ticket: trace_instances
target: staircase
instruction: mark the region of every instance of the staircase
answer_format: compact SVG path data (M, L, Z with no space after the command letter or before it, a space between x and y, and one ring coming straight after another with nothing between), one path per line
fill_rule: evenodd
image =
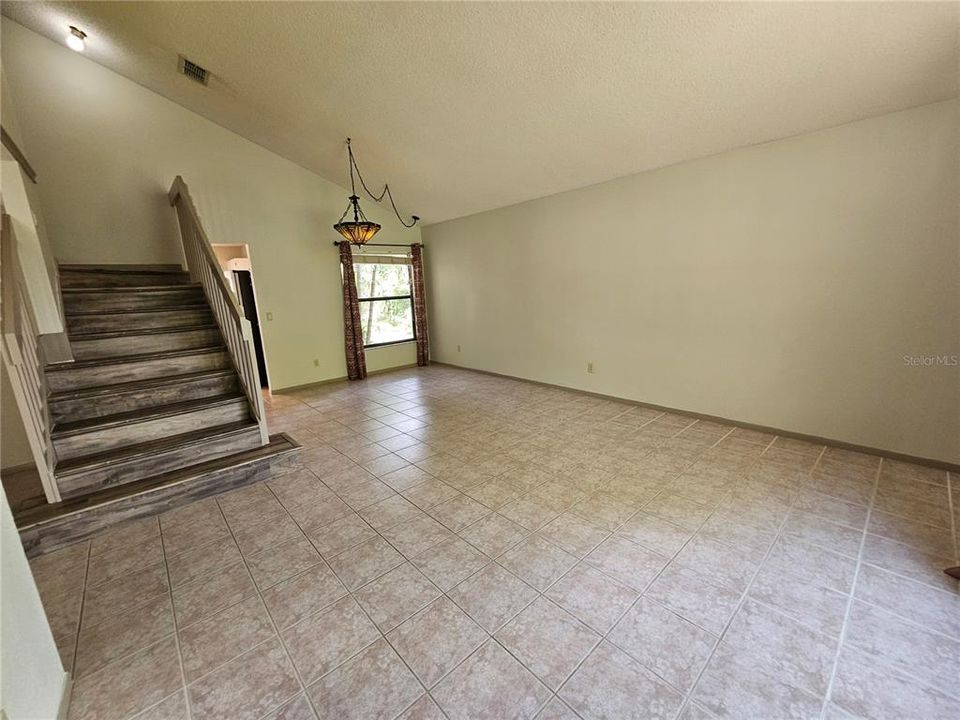
M33 300L26 277L17 252L18 233L4 212L0 240L2 287L0 349L34 461L3 484L18 488L10 507L28 556L44 553L102 531L124 521L154 515L194 501L263 480L296 465L297 444L282 433L268 436L251 326L229 288L185 183L177 176L168 197L176 213L186 270L177 265L59 265L56 278L44 278L60 288L62 311L54 296L44 299L44 321L55 315L57 329L41 333Z
M67 331L76 362L45 367L55 460L54 474L62 499L76 498L112 486L132 482L262 446L259 429L201 287L191 283L188 274L173 266L60 266L60 278Z

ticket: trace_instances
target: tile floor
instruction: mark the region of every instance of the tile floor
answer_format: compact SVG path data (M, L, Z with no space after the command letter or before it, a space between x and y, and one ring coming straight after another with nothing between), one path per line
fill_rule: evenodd
M287 431L304 445L298 460L266 482L125 526L32 562L64 662L75 673L72 720L475 718L683 718L897 718L960 718L960 602L957 585L940 571L956 561L960 483L948 473L568 392L435 366L277 396L269 402L271 431Z

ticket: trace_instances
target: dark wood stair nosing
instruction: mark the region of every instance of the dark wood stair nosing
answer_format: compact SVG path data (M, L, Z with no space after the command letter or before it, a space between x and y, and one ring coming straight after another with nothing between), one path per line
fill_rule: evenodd
M55 423L49 435L53 441L75 436L107 430L113 427L140 423L185 414L199 410L223 406L247 400L246 396L242 391L152 407L145 409L65 423Z
M258 427L257 423L251 419L246 421L225 424L179 434L113 449L99 453L67 459L58 463L54 469L55 478L68 477L104 467L131 462L144 457L153 456L171 450L176 450L252 431Z

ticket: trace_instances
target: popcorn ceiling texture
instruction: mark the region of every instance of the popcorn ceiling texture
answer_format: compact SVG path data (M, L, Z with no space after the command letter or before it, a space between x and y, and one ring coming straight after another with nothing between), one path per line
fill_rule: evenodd
M7 2L3 14L61 43L69 23L88 32L88 57L334 182L347 182L342 140L351 134L369 180L392 182L403 210L437 222L687 160L955 97L958 91L958 3L502 3L25 3ZM175 71L178 52L210 69L214 76L209 89L190 82Z

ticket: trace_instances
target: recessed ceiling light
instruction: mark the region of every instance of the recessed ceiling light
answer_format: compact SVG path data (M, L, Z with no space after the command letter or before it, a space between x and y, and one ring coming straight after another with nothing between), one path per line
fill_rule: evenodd
M66 44L71 49L78 52L83 52L85 49L85 38L87 37L85 33L74 26L70 26L68 35L66 37Z

